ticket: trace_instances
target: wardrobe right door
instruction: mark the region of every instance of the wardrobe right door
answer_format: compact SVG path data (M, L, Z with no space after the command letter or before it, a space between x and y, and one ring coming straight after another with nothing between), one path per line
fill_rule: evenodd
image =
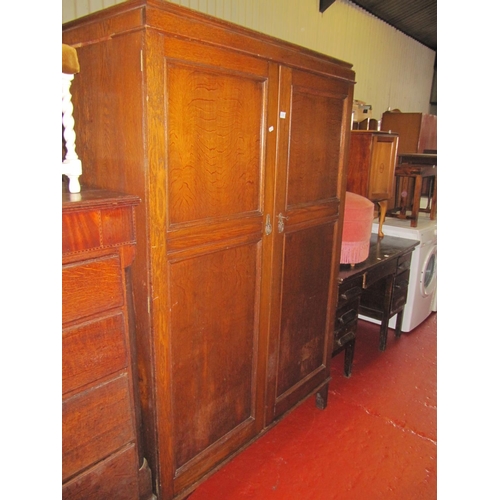
M346 134L349 130L349 116L352 99L352 83L313 73L282 66L280 70L280 86L275 207L273 216L275 224L273 280L267 402L267 424L282 415L312 393L317 392L318 407L326 406L332 348L332 330L337 291L336 282L340 244L339 217L344 182Z

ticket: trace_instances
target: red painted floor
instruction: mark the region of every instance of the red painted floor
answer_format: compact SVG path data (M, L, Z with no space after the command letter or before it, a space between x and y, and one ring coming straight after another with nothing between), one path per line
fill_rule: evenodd
M378 325L359 320L352 375L348 380L343 375L343 353L333 359L328 405L323 411L316 408L313 396L308 399L266 434L202 484L190 495L189 500L236 500L240 499L305 500L428 500L437 498L436 402L437 314L433 313L427 320L410 333L403 333L400 339L395 338L393 330L389 330L386 352L378 351Z

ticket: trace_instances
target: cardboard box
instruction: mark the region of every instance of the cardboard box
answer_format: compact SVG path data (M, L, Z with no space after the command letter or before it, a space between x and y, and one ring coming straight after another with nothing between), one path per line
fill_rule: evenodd
M359 100L353 100L353 122L360 122L368 118L372 118L372 106L368 105L364 102Z

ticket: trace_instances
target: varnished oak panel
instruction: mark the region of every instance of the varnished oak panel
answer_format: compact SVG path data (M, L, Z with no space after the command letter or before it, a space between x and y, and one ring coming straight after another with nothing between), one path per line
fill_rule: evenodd
M260 209L261 167L261 126L263 99L263 82L214 70L210 71L192 67L182 67L172 64L167 67L168 76L167 95L172 96L168 106L169 128L169 153L170 161L168 169L169 187L169 217L171 225L255 211Z
M330 267L332 253L333 223L291 233L286 236L283 279L284 287L281 317L278 376L278 398L303 379L310 376L319 369L324 368L324 348L326 321L328 310Z
M337 181L338 170L332 166L338 163L340 143L340 125L339 118L342 117L343 103L342 99L334 97L329 93L320 93L314 86L314 79L310 76L311 82L299 80L298 84L292 87L291 103L292 123L290 131L290 150L288 154L287 208L305 203L309 204L323 200L333 200L337 194ZM310 87L300 87L309 83Z
M174 411L175 415L173 436L177 468L254 416L255 409L256 357L258 346L258 316L256 306L259 275L258 266L260 254L258 244L227 249L172 263L170 272L172 371ZM201 376L192 378L193 371Z

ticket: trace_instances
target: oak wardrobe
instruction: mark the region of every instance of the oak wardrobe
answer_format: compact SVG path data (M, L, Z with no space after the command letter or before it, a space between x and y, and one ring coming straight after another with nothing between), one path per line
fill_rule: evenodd
M156 491L161 500L185 497L197 484L311 394L315 394L318 407L326 405L330 373L344 197L354 74L349 64L170 3L153 0L132 0L63 25L63 42L77 48L81 70L72 83L77 151L83 163L83 185L116 190L141 197L137 210L137 252L132 271L138 378L141 407L143 452L151 468Z

